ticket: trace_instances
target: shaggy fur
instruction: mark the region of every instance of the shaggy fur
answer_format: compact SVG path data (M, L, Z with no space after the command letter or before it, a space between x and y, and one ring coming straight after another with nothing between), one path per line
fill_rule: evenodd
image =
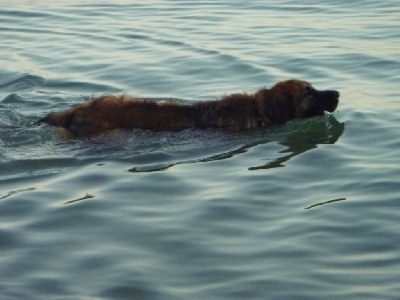
M189 128L219 128L233 130L242 130L284 123L288 120L323 115L326 111L333 112L338 104L339 92L332 90L318 91L305 81L295 80L289 80L278 83L270 89L262 89L254 94L235 94L227 96L218 101L206 101L183 105L170 102L158 102L142 99L130 99L125 96L117 96L105 95L64 111L51 113L39 121L66 129L69 135L73 137L90 136L114 129L131 129L135 128L154 131L177 131Z

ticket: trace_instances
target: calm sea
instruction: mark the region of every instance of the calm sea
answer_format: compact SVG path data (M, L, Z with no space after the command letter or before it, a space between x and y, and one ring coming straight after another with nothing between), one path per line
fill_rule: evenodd
M294 1L235 0L63 1L2 1L0 16L0 299L6 299L385 299L400 299L400 7L398 0L360 0ZM233 134L219 132L186 130L178 133L117 132L87 140L62 140L52 127L32 125L50 111L64 109L82 102L89 97L109 93L188 102L218 98L230 93L251 92L289 78L308 80L318 89L338 89L341 94L341 104L333 115L292 122L263 130Z

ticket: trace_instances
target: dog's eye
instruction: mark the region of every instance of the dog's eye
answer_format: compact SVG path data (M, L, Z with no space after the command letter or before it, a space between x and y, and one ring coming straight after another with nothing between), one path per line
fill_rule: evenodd
M306 88L305 86L304 92L304 96L309 96L313 94L313 88L309 86L307 86Z

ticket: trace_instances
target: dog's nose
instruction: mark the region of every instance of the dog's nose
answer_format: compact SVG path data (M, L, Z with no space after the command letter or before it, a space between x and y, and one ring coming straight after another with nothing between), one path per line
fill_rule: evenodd
M328 98L337 100L338 101L340 94L338 91L334 90L330 90L326 91L326 94L325 94Z

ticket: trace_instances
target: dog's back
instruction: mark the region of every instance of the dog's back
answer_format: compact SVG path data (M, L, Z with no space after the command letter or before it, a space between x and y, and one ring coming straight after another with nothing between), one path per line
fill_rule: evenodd
M236 129L243 129L253 125L249 121L254 113L254 108L252 104L252 97L247 95L239 94L229 96L219 101L207 101L184 105L171 102L163 102L159 103L141 99L129 99L125 96L116 97L114 96L104 96L85 103L65 111L51 113L39 121L47 123L54 126L65 128L73 136L88 136L115 129L139 129L155 131L177 131L189 128L198 128L221 127Z

